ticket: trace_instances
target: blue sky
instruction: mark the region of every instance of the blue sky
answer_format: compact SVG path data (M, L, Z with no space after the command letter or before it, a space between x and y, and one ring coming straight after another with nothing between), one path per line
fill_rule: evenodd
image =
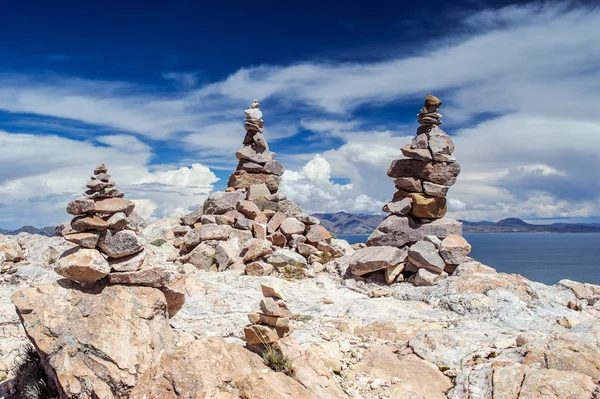
M66 220L65 203L80 194L95 163L106 161L117 184L144 214L157 217L176 216L198 207L211 190L223 190L236 162L234 154L243 137L243 111L254 97L260 100L270 145L287 168L283 184L288 196L310 211L377 212L393 193L393 182L384 174L390 161L401 156L399 148L410 140L417 126L415 115L429 92L443 99L444 130L454 137L463 172L449 194L451 217L487 221L515 215L528 220L599 221L600 211L600 76L599 9L592 3L430 2L426 4L387 2L228 2L222 5L193 2L26 2L4 5L0 28L0 199L0 227L11 228L27 224L41 226Z

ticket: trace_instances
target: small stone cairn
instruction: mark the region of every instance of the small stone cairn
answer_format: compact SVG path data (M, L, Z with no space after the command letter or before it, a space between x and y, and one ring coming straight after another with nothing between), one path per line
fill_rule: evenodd
M281 338L288 336L291 332L289 325L290 319L293 315L289 310L285 301L285 298L281 290L269 285L262 284L261 287L264 298L260 303L261 311L248 313L248 318L251 324L244 328L244 332L248 346L259 345L269 345L274 343Z
M446 197L449 187L455 183L460 172L460 166L453 155L455 147L450 137L440 128L442 115L438 112L442 102L432 94L426 97L424 106L417 115L420 126L413 141L400 149L407 159L397 159L392 162L387 173L394 181L397 191L391 201L382 208L389 214L367 240L367 247L356 251L351 259L350 270L353 275L362 276L383 270L387 283L399 282L407 280L417 285L431 285L452 273L459 264L466 261L471 247L462 236L462 223L444 216L447 210Z
M201 270L226 271L256 276L273 275L290 278L311 277L323 270L323 265L331 260L342 256L353 249L345 241L333 239L331 234L321 225L319 220L302 212L300 207L288 199L279 187L280 180L285 168L275 158L275 153L271 151L262 132L264 124L258 102L254 100L246 111L244 147L235 154L239 162L236 170L230 177L227 191L212 193L201 208L181 218L181 225L172 230L175 237L173 244L181 250L180 261Z
M144 268L147 252L143 240L137 233L139 226L139 215L134 213L135 204L131 201L123 198L124 194L115 188L115 184L107 173L107 167L102 164L95 168L94 175L86 185L89 190L85 192L86 197L73 200L67 205L67 212L75 216L68 227L61 229L60 235L77 246L65 251L55 263L55 271L60 275L83 285L91 285L104 279L105 283L140 285L161 289L166 297L170 315L174 314L182 306L185 299L182 291L176 288L176 274L165 269L153 268Z

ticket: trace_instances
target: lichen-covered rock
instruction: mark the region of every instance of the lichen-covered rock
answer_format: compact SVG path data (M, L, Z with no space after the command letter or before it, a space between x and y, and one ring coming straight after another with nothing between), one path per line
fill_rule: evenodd
M90 288L83 288L67 280L34 288L26 288L16 292L11 297L28 335L41 355L43 360L53 371L53 377L61 392L61 397L78 398L124 398L136 384L139 375L158 362L162 353L171 346L172 333L168 323L165 296L155 288L117 285L108 286L96 285Z
M98 246L109 258L122 258L139 252L143 250L143 245L139 237L135 232L128 230L123 230L119 231L107 229L99 239Z

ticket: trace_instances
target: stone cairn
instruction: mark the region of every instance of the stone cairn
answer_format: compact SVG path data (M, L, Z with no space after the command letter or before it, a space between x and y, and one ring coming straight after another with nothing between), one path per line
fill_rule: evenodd
M246 340L248 346L258 345L260 346L269 345L274 343L281 338L288 336L291 332L289 325L290 319L293 315L288 308L281 290L269 285L262 284L261 287L264 298L260 303L261 312L254 312L248 313L248 318L251 324L244 328L244 332Z
M350 271L354 276L362 276L384 270L386 283L400 282L406 280L416 285L431 285L452 273L459 264L466 261L471 247L462 236L462 223L444 216L447 210L446 197L449 187L455 183L460 172L460 166L453 155L454 145L450 137L440 128L442 115L438 112L442 101L430 94L417 117L420 125L412 142L401 148L403 155L410 159L397 159L392 162L387 173L394 181L397 191L391 201L382 208L389 214L367 240L367 247L356 251L351 260Z
M103 163L95 168L94 175L86 185L88 189L85 193L86 197L73 200L67 205L67 212L75 216L69 226L61 229L60 234L68 241L77 245L63 253L55 264L55 271L60 275L83 285L91 285L103 279L106 283L150 286L161 290L165 295L171 317L182 306L185 299L182 291L176 288L176 274L165 269L153 268L144 268L147 252L143 240L138 234L140 216L134 213L135 203L124 198L124 194L115 188L115 184L107 173L107 168Z
M197 269L217 271L228 271L251 275L274 275L291 278L310 277L323 270L323 265L330 260L343 256L350 248L346 241L333 239L331 234L321 225L319 220L302 212L299 206L289 200L279 188L280 178L285 169L275 158L275 153L270 151L263 133L264 122L258 103L255 99L246 111L244 147L235 154L239 162L236 170L230 177L227 191L212 193L201 208L181 218L182 225L172 230L175 236L174 245L181 250L180 262L190 264Z

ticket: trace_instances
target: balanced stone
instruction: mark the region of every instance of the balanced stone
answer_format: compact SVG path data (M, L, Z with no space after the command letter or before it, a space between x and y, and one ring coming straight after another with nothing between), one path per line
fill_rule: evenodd
M439 252L435 245L429 241L422 240L411 246L408 252L408 258L412 263L421 268L424 268L431 272L439 274L444 270L445 264L444 260L440 257Z
M240 160L245 160L259 164L265 164L268 162L273 160L276 154L262 147L253 144L251 145L247 145L237 152L236 153L236 157Z
M76 247L63 253L60 258L56 261L55 267L55 271L60 275L81 283L92 283L103 278L110 272L110 265L98 250L80 247Z
M400 216L392 214L383 220L376 230L370 235L367 241L367 246L390 246L401 247L407 244L416 242L429 235L434 235L440 238L444 238L451 234L462 234L462 224L455 220L448 218L436 219L429 223L423 223L417 219L409 216Z
M244 170L239 170L232 173L229 179L228 183L228 187L231 187L237 190L241 188L248 188L252 185L260 184L264 184L268 187L271 192L275 192L278 188L280 183L280 177L275 175L269 174L263 174L249 173Z
M68 214L75 215L79 215L91 212L94 210L95 204L93 200L89 199L75 199L68 204L66 209Z
M120 258L137 253L143 250L143 246L138 236L133 231L127 230L116 231L111 229L109 229L102 235L98 243L98 247L110 258Z

